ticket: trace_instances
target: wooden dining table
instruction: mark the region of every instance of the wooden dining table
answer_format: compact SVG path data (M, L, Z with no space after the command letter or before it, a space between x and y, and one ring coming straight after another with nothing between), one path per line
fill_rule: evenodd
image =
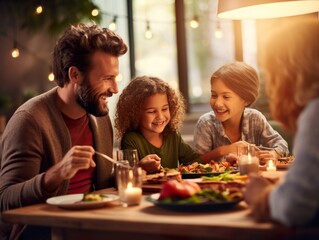
M123 240L150 239L154 240L169 239L179 240L198 239L229 239L233 240L256 239L309 239L303 237L319 237L319 228L290 228L274 223L257 223L250 215L250 211L245 202L243 201L233 207L225 209L216 209L205 211L175 211L171 209L164 209L145 199L150 193L145 192L142 200L139 205L127 207L122 207L118 201L111 202L100 208L76 210L70 210L51 205L45 203L28 206L7 211L2 213L2 220L7 223L24 224L39 226L47 226L51 228L52 240L69 239L94 239ZM117 193L115 189L111 188L98 191L100 193L113 194Z

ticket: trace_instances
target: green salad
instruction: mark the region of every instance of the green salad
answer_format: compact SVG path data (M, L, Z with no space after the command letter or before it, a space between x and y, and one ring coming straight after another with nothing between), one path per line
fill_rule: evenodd
M219 202L223 202L232 201L236 199L242 199L242 195L241 193L231 194L227 191L220 192L211 190L212 189L205 189L200 192L197 193L190 197L186 198L176 199L176 197L168 197L159 201L166 203L172 203L183 204L194 203Z

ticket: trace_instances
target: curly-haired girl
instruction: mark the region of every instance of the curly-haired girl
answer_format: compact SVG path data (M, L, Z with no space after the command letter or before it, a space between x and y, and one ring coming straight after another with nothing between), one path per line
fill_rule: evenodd
M138 150L140 161L140 165L146 172L153 172L159 170L161 167L176 168L180 162L185 164L199 160L199 156L188 144L184 142L179 132L185 113L185 101L181 94L173 89L170 85L157 77L142 76L134 78L123 91L119 98L116 109L115 120L116 135L121 141L121 148L124 149L130 148Z

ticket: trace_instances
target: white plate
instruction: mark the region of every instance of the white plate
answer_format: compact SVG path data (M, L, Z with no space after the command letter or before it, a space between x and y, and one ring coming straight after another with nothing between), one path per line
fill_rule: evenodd
M87 202L81 201L83 198L83 194L70 194L68 195L64 195L50 198L46 200L46 203L52 205L58 206L62 208L71 209L82 209L99 208L104 206L108 203L118 200L119 196L118 195L110 194L102 194L100 195L104 198L100 201L89 201Z

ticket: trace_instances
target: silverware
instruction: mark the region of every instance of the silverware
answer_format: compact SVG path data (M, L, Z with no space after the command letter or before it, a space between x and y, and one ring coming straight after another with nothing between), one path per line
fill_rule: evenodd
M97 151L95 151L95 155L96 154L102 157L115 164L125 167L130 168L130 166L117 161L111 158L105 154L101 153Z

